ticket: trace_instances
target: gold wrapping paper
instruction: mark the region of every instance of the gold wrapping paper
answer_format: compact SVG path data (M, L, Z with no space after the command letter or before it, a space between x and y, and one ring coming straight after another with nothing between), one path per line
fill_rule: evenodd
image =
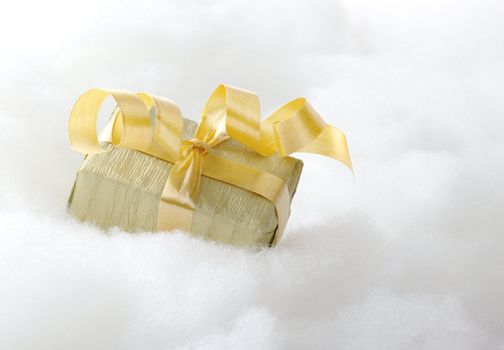
M157 227L160 198L173 164L139 151L114 146L110 144L106 146L109 152L88 155L79 171L69 201L69 210L79 219L92 222L105 229L116 226L128 232L156 231ZM271 245L278 224L274 204L267 199L249 191L202 175L198 199L194 213L191 230L195 234L207 239L243 246L250 245ZM223 158L259 169L277 176L284 180L287 186L291 201L295 192L303 165L300 160L290 157L279 157L275 154L270 156L264 157L233 139L229 139L214 147L213 151ZM184 118L183 138L189 139L194 135L197 124Z

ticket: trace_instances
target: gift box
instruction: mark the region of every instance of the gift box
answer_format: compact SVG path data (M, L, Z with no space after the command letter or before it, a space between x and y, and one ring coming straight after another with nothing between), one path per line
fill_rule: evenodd
M260 120L259 101L255 93L221 84L212 94L206 104L199 124L185 118L173 101L143 93L97 89L88 90L76 102L70 116L69 135L71 147L87 156L78 172L68 203L69 211L81 220L92 222L104 229L118 227L129 232L145 232L183 230L211 240L243 246L254 245L273 245L279 242L290 214L290 204L295 193L303 165L301 161L288 155L295 152L310 152L332 157L352 168L345 137L341 131L325 123L309 103L303 98L294 100L281 107L264 121ZM109 122L99 136L96 128L98 114L103 102L110 95L118 102Z

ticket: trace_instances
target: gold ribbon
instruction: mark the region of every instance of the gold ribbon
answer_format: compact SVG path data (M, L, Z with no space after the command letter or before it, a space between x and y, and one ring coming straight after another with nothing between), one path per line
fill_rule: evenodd
M287 187L281 178L248 166L219 157L212 149L231 137L265 157L274 154L284 157L296 152L316 153L333 158L352 168L345 136L340 130L325 123L312 106L302 97L287 103L261 122L258 96L252 92L221 84L207 100L194 138L187 140L182 139L183 123L182 113L173 101L143 93L136 94L124 91L97 89L89 90L79 97L71 111L69 125L69 140L73 149L84 154L100 153L107 150L99 140L96 125L100 108L106 98L112 96L117 104L113 123L108 140L116 146L129 148L149 154L174 164L162 194L158 214L158 230L181 229L191 231L192 220L198 197L201 175L237 186L257 194L271 201L275 206L278 223L271 245L279 241L287 223L290 201ZM155 117L153 126L150 115L151 111Z

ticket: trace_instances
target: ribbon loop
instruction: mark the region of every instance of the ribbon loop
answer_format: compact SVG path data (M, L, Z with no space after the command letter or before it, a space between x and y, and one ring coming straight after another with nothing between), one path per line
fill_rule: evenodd
M183 126L183 120L181 111L175 103L168 99L144 93L138 93L138 95L146 105L150 111L153 111L154 117L154 127L152 139L148 153L154 154L161 159L176 159L178 155L182 140Z
M260 120L259 105L259 100L256 94L252 92L222 84L215 89L206 102L195 137L206 142L213 147L231 137L252 148L256 147L259 141Z
M326 124L312 106L303 98L299 98L288 103L272 114L265 122L273 125L274 137L276 145L276 150L281 157L283 157L298 151L318 137L322 131Z
M114 125L114 129L121 128L120 137L116 138L113 142L116 146L123 147L134 148L140 150L146 150L150 145L152 138L152 132L149 112L141 99L136 95L127 91L96 89L90 89L80 96L74 105L70 114L69 127L69 139L72 148L84 154L105 152L98 137L97 130L98 113L103 103L108 96L112 96L117 103L120 114L119 116L120 124Z

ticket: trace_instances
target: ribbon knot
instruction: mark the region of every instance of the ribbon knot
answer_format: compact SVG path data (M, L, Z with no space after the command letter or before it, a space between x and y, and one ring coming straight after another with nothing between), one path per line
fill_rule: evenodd
M194 138L188 141L192 144L192 148L194 151L194 149L199 151L204 155L209 151L210 147L208 144L196 138Z

